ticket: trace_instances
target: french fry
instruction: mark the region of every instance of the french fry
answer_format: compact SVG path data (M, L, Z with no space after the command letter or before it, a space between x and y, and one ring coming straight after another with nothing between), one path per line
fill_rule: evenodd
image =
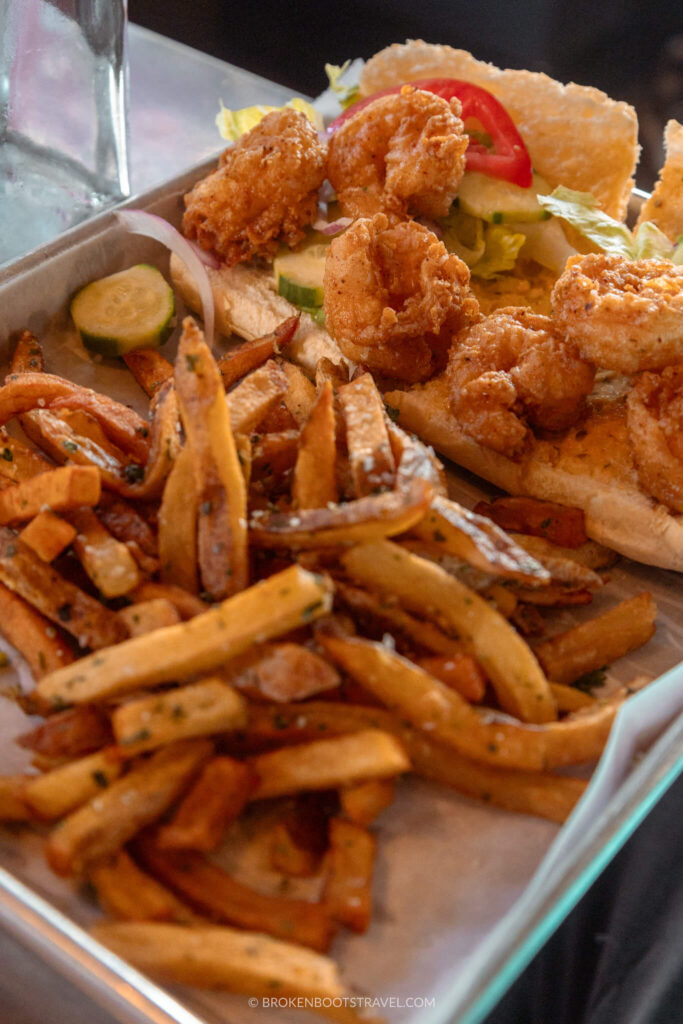
M265 477L281 477L289 470L293 468L296 462L300 435L299 430L289 430L252 436L252 478L261 479Z
M318 392L326 381L330 382L335 392L341 387L349 382L348 366L335 363L326 357L322 357L317 361L315 371L315 383L316 389Z
M44 368L44 361L42 347L34 335L28 330L23 330L16 344L10 365L10 373L15 374L27 372L42 372Z
M186 317L176 364L175 379L188 446L191 455L198 506L198 560L203 588L217 599L242 591L248 584L247 531L247 506L246 489L237 454L229 410L220 376L209 350L194 320Z
M113 537L91 509L80 508L68 514L68 520L78 531L73 543L74 550L87 574L98 589L107 598L120 597L129 594L140 583L140 575L137 564L127 547Z
M91 865L88 871L88 879L95 889L99 903L108 914L116 919L126 921L157 921L190 922L196 917L179 899L152 876L141 870L125 850L119 850L111 857Z
M49 565L40 560L36 554L8 529L0 527L0 579L5 586L20 596L44 616L74 636L81 646L98 648L114 644L125 636L125 628L114 613L61 576Z
M155 531L134 507L131 503L117 495L106 492L97 509L97 514L99 519L115 538L123 543L129 544L134 543L144 554L155 558L158 554L158 545Z
M25 788L25 800L38 817L47 820L53 820L68 814L106 788L121 775L122 767L122 758L115 748L109 748L57 767L40 776L28 781Z
M73 653L61 634L51 625L49 620L44 617L22 598L0 582L0 632L28 663L33 677L37 680L47 673L71 664L74 660Z
M251 996L271 996L275 991L278 995L319 1001L327 1016L344 1024L357 1024L358 1017L347 998L349 993L340 980L336 964L327 957L297 945L246 931L225 927L185 927L177 924L120 922L97 924L92 931L93 936L119 956L143 971L179 983L226 990Z
M395 793L395 779L375 779L344 787L339 792L341 809L346 818L357 825L365 827L373 823L380 813L393 802Z
M557 713L548 682L531 650L515 630L493 607L467 587L432 563L413 555L387 540L355 547L341 556L344 567L353 578L367 586L395 595L408 609L440 619L462 636L494 687L501 706L511 714L527 722L538 723L553 721Z
M366 373L339 389L339 399L345 422L347 447L356 497L362 497L392 488L395 482L396 466L385 422L384 404L370 374Z
M156 349L143 349L126 353L123 358L134 378L148 397L152 398L163 384L173 377L173 364Z
M133 601L137 603L161 599L169 602L176 609L181 620L186 621L207 610L207 605L197 597L180 587L171 584L146 581L139 585L130 596Z
M256 784L256 777L246 764L232 758L222 756L213 758L204 767L199 777L179 806L170 822L162 826L156 833L155 842L160 849L188 849L206 853L218 847L227 827L241 814Z
M259 783L253 796L255 800L294 794L302 791L335 788L372 778L392 777L410 770L410 763L401 746L394 737L378 729L368 729L357 734L315 741L255 756L248 762L259 777Z
M117 743L128 756L181 740L237 729L246 722L246 711L243 698L219 678L209 678L190 685L140 698L119 706L112 712L111 721Z
M126 467L130 461L124 452L109 442L97 421L76 410L61 410L59 414L48 409L38 409L21 416L22 427L29 438L59 464L65 464L98 470L104 485L111 488L125 488ZM75 419L82 427L84 420L91 434L97 434L96 438L78 433L71 424ZM43 472L53 468L48 462L43 468Z
M366 542L404 532L423 517L431 499L433 489L425 482L416 478L404 492L391 491L326 508L304 509L289 513L271 513L255 510L250 523L250 540L254 546L261 548L286 548L300 550L323 547L346 546L359 542Z
M287 386L283 397L287 408L300 428L302 428L308 419L316 399L316 391L315 387L298 366L284 360L281 364L281 368L286 378Z
M558 558L570 560L593 571L602 571L611 568L619 558L618 554L611 549L590 539L578 547L564 547L538 536L512 532L509 535L516 544L521 547L539 561L543 562L547 558Z
M102 709L95 705L84 704L52 715L33 729L19 736L16 741L18 745L52 760L71 759L81 757L113 742L113 737L108 717Z
M179 429L179 402L173 382L167 381L161 386L151 405L153 412L151 426L147 432L151 439L150 449L141 480L135 474L132 482L128 482L130 475L130 466L123 469L126 482L112 488L125 496L146 500L158 498L162 493L167 478L181 450L181 443Z
M486 677L478 663L469 655L462 653L457 653L450 656L432 656L419 659L416 663L427 672L448 687L456 691L466 700L471 703L480 703L484 698L486 690Z
M0 492L0 524L7 525L23 522L34 518L47 506L54 512L66 511L83 506L95 506L100 499L101 487L99 471L93 467L70 466L53 469L19 483Z
M385 425L397 467L396 486L400 489L404 488L410 480L418 477L430 483L436 496L447 496L447 481L444 468L435 455L433 450L395 424L385 417Z
M587 537L585 530L584 512L580 509L526 497L503 497L489 503L480 501L473 512L491 519L505 530L542 537L556 544L570 548L577 548L586 543Z
M228 395L229 420L233 433L248 434L256 428L267 415L285 396L287 389L287 378L278 364L274 360L270 360L252 372L239 383Z
M319 867L320 858L316 851L299 844L292 835L285 821L275 823L271 834L270 861L271 866L274 870L291 877L309 877L315 874Z
M227 666L227 676L232 684L249 696L282 702L305 699L313 695L336 688L340 682L339 675L331 665L317 654L298 644L288 643L259 645Z
M332 386L328 380L321 388L310 415L301 432L292 486L292 496L295 507L302 509L323 508L338 501L336 474L336 452L334 402Z
M167 598L157 598L151 600L136 603L119 610L117 614L123 621L130 636L141 636L167 626L176 624L182 620L174 605Z
M39 696L49 702L79 703L90 702L129 692L145 685L154 685L184 678L195 673L208 672L248 649L255 640L264 640L285 633L328 612L331 606L330 583L293 565L188 621L119 643L108 650L80 659L76 667L52 673L40 681L37 690Z
M227 351L218 361L217 365L220 372L226 389L273 357L279 354L281 349L287 346L294 336L299 325L300 315L296 315L285 320L270 334L263 337L243 342Z
M23 442L9 435L4 428L0 428L0 477L11 480L16 483L32 478L52 468L50 462Z
M530 554L510 540L509 536L489 519L471 512L446 497L436 496L424 518L411 529L413 535L435 546L437 550L450 555L488 573L498 576L534 583L548 583L551 575Z
M527 604L548 607L557 607L590 604L593 600L593 591L586 589L574 589L570 586L559 584L551 584L547 587L537 589L527 588L517 588L516 592L520 600Z
M197 542L198 494L194 471L192 449L186 444L177 458L166 482L159 512L159 527L158 544L161 578L166 583L180 587L191 594L196 594L199 588L198 581Z
M322 904L264 895L238 882L225 872L196 853L161 851L150 839L137 843L136 850L146 867L198 911L216 920L259 931L277 938L286 938L321 952L328 950L336 927Z
M595 698L591 695L575 687L556 683L550 683L560 713L574 712L586 707L592 707L595 703Z
M47 510L39 513L26 525L19 535L22 540L45 562L51 562L71 544L76 536L76 528L71 524L51 511Z
M159 818L177 798L212 752L212 745L205 739L179 742L164 748L117 780L59 823L48 837L46 852L48 863L55 873L63 876L81 873L89 864L109 856L121 848L139 831Z
M510 619L516 610L518 603L518 599L509 587L499 583L493 583L483 591L483 595L489 601L493 603L496 608L504 618Z
M370 923L372 908L372 894L371 890L374 862L376 854L376 842L372 835L362 826L339 818L333 818L330 822L330 848L327 855L326 874L323 900L333 919L360 933L365 933Z
M536 655L550 677L554 682L566 684L573 682L582 675L605 666L648 642L655 633L656 606L649 592L644 592L621 603L604 613L582 624L544 641L535 648Z
M27 776L19 775L0 776L0 822L18 822L31 820L32 814L24 799L25 786L27 781Z

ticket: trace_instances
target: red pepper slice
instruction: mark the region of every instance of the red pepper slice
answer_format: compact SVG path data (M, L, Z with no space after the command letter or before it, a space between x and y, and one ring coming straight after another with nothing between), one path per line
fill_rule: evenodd
M471 136L466 155L466 165L469 170L475 170L526 188L532 185L532 166L528 151L511 117L497 99L488 91L471 83L449 78L435 78L409 83L416 87L433 93L447 100L454 97L460 100L462 108L462 119L476 118L493 141L493 150L489 149L481 142ZM399 85L381 91L350 106L329 125L327 130L330 135L353 115L382 96L398 93L403 85Z

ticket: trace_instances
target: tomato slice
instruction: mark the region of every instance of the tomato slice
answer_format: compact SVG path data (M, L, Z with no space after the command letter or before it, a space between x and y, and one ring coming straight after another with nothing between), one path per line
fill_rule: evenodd
M471 136L466 155L466 165L469 170L475 170L526 188L532 184L532 166L528 151L511 117L497 99L488 91L471 83L449 78L436 78L416 81L409 83L418 88L434 93L446 100L456 97L461 102L463 122L473 118L479 122L494 144L492 150ZM350 106L329 125L327 130L330 135L356 113L380 97L398 93L403 85L399 85L381 91Z

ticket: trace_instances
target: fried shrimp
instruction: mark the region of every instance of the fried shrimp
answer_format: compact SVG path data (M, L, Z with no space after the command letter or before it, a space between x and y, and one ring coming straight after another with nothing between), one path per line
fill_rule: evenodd
M360 219L331 243L326 260L324 280L324 306L326 327L348 358L382 374L408 382L424 380L443 364L453 334L478 316L478 303L469 291L469 270L459 258L450 253L431 231L414 222L403 222L390 226L385 214L377 214L371 219Z
M287 108L271 113L222 154L217 169L199 182L185 197L186 210L183 220L183 232L206 250L215 252L230 265L258 256L274 256L280 240L291 247L303 238L305 227L315 218L317 207L317 191L325 177L325 149L308 117L294 110Z
M665 368L660 374L643 372L637 379L627 398L627 424L629 440L640 482L644 489L670 508L683 513L683 363Z
M569 260L566 269L556 283L552 295L553 316L570 339L576 342L583 356L603 368L629 374L644 370L656 370L683 360L683 268L665 260L630 260L622 256L600 254L574 257Z
M580 356L576 346L560 335L549 318L524 308L507 306L459 333L451 351L447 372L451 393L451 407L463 430L483 445L504 454L513 455L522 447L527 436L528 424L549 430L562 430L574 423L581 413L585 397L593 390L594 368Z
M399 93L380 98L347 120L333 135L329 144L328 177L337 194L344 213L356 217L382 212L403 218L408 213L432 217L446 216L449 211L465 169L465 153L468 143L460 116L461 108L458 100L447 101L433 94L407 86Z

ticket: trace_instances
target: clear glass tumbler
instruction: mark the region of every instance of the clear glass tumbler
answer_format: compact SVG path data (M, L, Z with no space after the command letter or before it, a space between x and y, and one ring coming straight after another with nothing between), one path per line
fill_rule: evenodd
M27 252L130 193L127 136L128 93L126 55L127 0L0 0L0 265Z

